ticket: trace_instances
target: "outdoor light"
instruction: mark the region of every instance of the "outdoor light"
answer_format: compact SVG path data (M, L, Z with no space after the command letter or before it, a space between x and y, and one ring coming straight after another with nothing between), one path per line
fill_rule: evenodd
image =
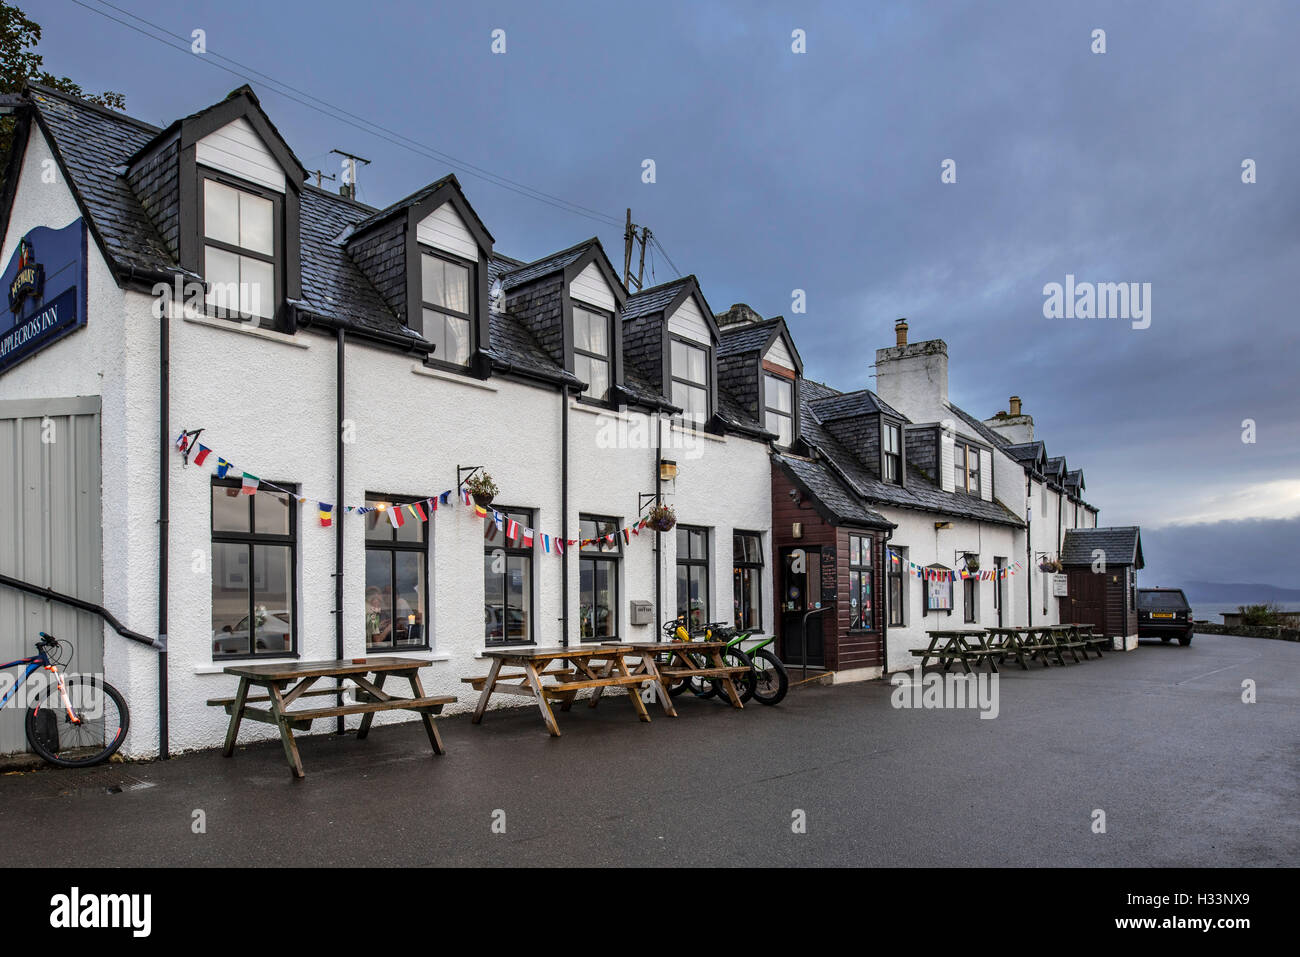
M944 530L951 529L953 526L950 521L944 521L940 522L935 522L935 528L938 530Z
M792 524L792 538L797 539L802 539L802 523L797 522Z
M798 489L792 488L789 491L789 495L793 503L797 505L801 503L801 494Z
M677 477L678 469L676 462L669 460L661 460L659 464L659 476L662 481L672 481Z

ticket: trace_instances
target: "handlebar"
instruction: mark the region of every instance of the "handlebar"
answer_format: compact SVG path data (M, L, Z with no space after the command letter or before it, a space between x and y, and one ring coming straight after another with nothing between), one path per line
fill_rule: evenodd
M39 637L42 641L38 643L49 644L57 643L58 639L42 631L38 633Z

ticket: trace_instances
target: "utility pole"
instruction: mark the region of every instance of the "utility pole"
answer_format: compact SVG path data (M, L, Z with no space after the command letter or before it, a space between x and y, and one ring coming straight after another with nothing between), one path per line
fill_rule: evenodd
M339 191L342 196L355 200L357 195L357 162L367 165L371 164L369 160L334 148L331 153L339 155L344 158L343 167L343 183Z
M631 290L634 282L637 292L643 287L646 248L652 234L648 227L640 226L640 236L636 235L638 227L632 222L631 209L627 207L625 231L624 282L625 287ZM640 243L640 250L638 271L635 281L631 275L631 263L632 251L634 243Z
M318 169L314 171L308 171L315 175L317 188L322 188L322 178L329 179L332 183L336 178L334 174L324 174L322 170Z

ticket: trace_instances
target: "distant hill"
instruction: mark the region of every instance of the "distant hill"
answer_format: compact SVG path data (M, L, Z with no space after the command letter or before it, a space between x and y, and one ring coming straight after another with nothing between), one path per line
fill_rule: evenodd
M1300 589L1288 588L1268 584L1224 583L1197 581L1190 581L1182 585L1190 603L1232 603L1291 602L1300 601Z

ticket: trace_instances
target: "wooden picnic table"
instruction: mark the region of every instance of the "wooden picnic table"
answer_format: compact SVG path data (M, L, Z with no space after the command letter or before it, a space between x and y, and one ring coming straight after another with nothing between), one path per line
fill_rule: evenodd
M359 661L339 660L277 664L241 664L224 667L224 672L240 678L236 695L232 698L210 699L206 704L223 708L231 716L222 755L232 757L241 721L246 719L278 726L287 762L295 780L304 777L301 760L293 734L293 730L307 730L314 719L355 714L363 714L356 738L366 738L375 714L382 711L409 710L419 713L435 755L443 755L445 750L433 720L445 705L456 701L455 697L430 697L425 695L417 670L433 662L427 658L373 657ZM292 710L288 707L301 698L342 694L342 688L311 688L322 676L351 681L356 687L357 703ZM410 683L412 697L393 696L383 691L382 686L388 676L405 677ZM251 687L264 689L267 694L249 697ZM253 702L269 702L269 708L248 707Z
M744 707L735 685L735 679L752 669L742 666L727 665L722 654L729 643L724 641L670 641L634 642L627 646L631 650L627 653L640 659L633 673L653 677L666 709L672 709L669 688L679 681L688 681L695 677L718 681L733 707L740 709ZM595 693L591 706L594 707L600 694L600 688ZM669 710L670 715L676 717L676 710Z
M967 674L973 673L969 662L987 660L993 672L997 671L995 658L999 656L998 651L987 644L986 629L940 629L926 632L931 637L926 649L912 649L911 654L921 658L921 669L925 668L931 656L941 664L945 673L954 661L959 660ZM943 647L937 647L941 641Z
M492 660L488 675L461 679L481 692L472 720L474 724L480 723L493 694L509 694L534 698L549 733L556 738L561 735L549 702L560 701L562 711L568 712L578 691L617 687L625 689L640 719L649 723L650 717L640 696L640 686L652 678L645 672L633 674L624 657L634 649L628 644L590 644L567 647L498 649L486 649L483 655ZM665 692L662 696L666 712L674 714ZM503 673L503 668L520 668L515 672Z

